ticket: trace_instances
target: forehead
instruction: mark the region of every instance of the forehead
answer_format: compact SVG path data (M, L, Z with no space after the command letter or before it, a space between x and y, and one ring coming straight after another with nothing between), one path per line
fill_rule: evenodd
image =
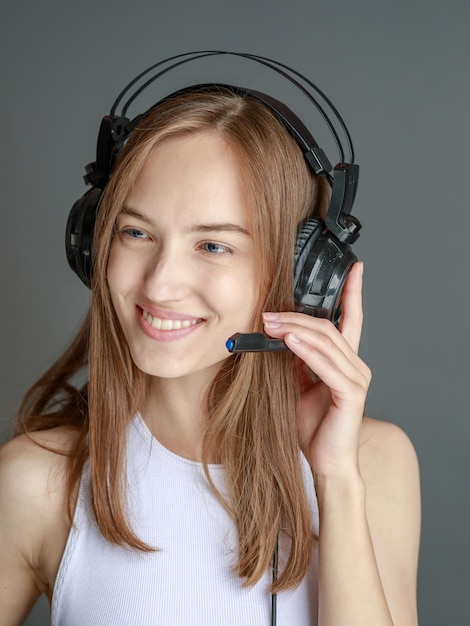
M201 219L214 218L249 224L250 218L246 192L239 160L235 151L226 140L216 133L200 132L167 137L156 144L147 157L127 197L126 205L137 210L147 212L156 212L162 216L170 216L182 220L190 216L193 220L199 215Z

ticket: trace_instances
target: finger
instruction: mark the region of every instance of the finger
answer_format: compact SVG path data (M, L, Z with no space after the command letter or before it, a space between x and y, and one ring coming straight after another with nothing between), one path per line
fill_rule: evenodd
M362 330L363 318L362 295L362 288L363 262L356 262L352 268L346 281L343 293L343 298L340 331L353 350L357 352L359 348Z
M307 343L315 344L318 346L323 345L325 350L329 350L333 345L343 352L348 359L354 359L357 355L357 351L353 349L345 338L332 322L324 318L313 317L303 313L284 312L280 313L263 313L264 329L267 334L273 337L280 338L284 338L287 334L292 333L299 336Z
M298 313L294 321L285 321L287 317L291 318L293 314L277 314L277 321L271 321L265 320L264 326L265 330L270 336L282 338L293 353L300 357L302 361L322 379L324 375L316 368L317 358L321 355L339 370L343 371L348 376L354 379L356 370L361 370L362 362L356 351L350 345L341 333L336 329L332 323L322 319L314 318Z
M348 360L337 347L326 352L317 348L311 344L307 343L297 336L290 333L285 337L285 342L291 350L298 357L312 370L316 373L321 380L330 390L332 399L337 405L350 406L354 405L359 401L363 403L370 381L370 376L367 366L356 356L354 363Z
M348 346L349 355L345 353L329 336L316 333L310 333L304 329L299 329L296 333L290 332L285 335L284 340L293 353L303 361L305 365L327 383L326 375L335 376L335 372L339 376L358 382L367 377L367 367L357 354Z

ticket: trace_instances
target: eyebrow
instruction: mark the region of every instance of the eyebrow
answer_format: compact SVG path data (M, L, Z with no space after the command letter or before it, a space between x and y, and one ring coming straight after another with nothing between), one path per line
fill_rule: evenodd
M231 232L245 235L251 238L251 233L246 229L239 225L228 222L217 223L201 224L197 224L189 229L192 232L202 233L221 232ZM123 207L119 215L123 215L136 218L150 225L154 225L154 222L146 216L131 208L127 207Z
M246 229L236 224L230 223L215 223L211 224L199 224L190 229L195 232L199 232L203 233L210 232L230 232L242 234L251 237L250 232Z
M153 224L152 220L147 217L139 212L135 210L128 207L123 207L120 211L118 215L119 218L122 215L138 219L144 222L149 225L153 225Z

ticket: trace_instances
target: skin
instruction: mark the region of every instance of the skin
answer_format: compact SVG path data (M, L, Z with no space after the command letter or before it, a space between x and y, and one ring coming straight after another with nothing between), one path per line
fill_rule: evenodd
M258 285L248 209L239 179L236 161L228 146L211 134L166 141L150 156L120 216L108 266L108 278L114 305L136 364L152 378L152 395L141 413L153 434L173 452L195 460L200 459L200 442L206 419L202 397L222 361L228 357L224 342L232 333L249 330L257 301ZM339 331L331 323L297 313L264 313L265 333L284 340L297 358L304 388L299 406L302 449L314 472L320 512L319 566L320 570L319 626L411 626L416 625L416 573L419 538L419 481L416 457L407 436L394 425L362 418L371 373L358 355L362 323L362 265L357 264L351 273L344 292L342 325ZM74 432L61 428L16 438L0 449L0 623L4 626L20 625L38 596L43 592L50 598L70 527L65 508L64 476L67 458L39 447L34 442L67 450L73 444ZM188 322L179 330L152 329L147 314L171 321L163 323L172 328L175 318ZM313 382L309 371L314 371L320 382Z

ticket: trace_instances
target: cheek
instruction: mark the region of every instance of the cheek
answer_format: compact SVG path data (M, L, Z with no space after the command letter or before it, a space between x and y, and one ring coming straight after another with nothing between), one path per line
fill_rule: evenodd
M123 255L114 244L111 248L107 268L107 279L112 298L118 293L125 291L131 286L131 277L136 274L132 269L130 259Z
M109 263L107 270L107 279L108 287L112 302L116 307L117 293L121 290L122 286L120 284L119 278L121 274L114 263L113 264Z
M238 278L234 278L229 284L225 284L224 287L227 293L227 303L229 303L232 313L239 317L243 317L244 324L251 326L257 324L257 320L260 314L262 304L261 289L258 272L251 269L242 273Z

